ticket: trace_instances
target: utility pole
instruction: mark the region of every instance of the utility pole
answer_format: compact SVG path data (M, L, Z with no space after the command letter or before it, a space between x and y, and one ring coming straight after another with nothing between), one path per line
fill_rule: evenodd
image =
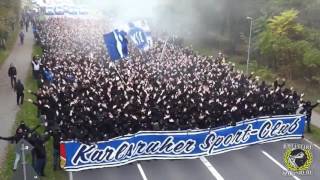
M248 76L249 72L249 67L250 57L251 43L252 32L253 22L253 18L248 16L247 19L250 20L250 33L249 37L248 50L247 62L246 69L246 73Z
M25 154L25 146L23 142L21 144L22 156L22 160L23 172L24 180L27 180L26 163Z

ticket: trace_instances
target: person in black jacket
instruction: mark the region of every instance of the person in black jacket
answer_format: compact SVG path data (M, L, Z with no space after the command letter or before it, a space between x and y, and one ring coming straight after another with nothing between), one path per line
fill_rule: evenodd
M286 79L283 78L282 81L282 83L280 83L280 79L278 77L274 82L274 87L275 91L277 88L281 88L285 86Z
M38 126L32 130L22 121L16 130L16 132L14 136L8 137L0 137L1 140L6 140L16 144L22 139L27 139L29 134L30 134L38 128L40 126ZM16 146L16 154L14 164L13 170L15 171L16 170L21 157L21 147Z
M36 132L32 134L28 139L29 142L33 147L35 147L35 143L37 142L35 142L37 137L37 133ZM36 168L36 159L35 148L33 148L31 151L32 161L32 166L35 170Z
M21 105L20 104L22 105L24 100L24 86L21 81L22 80L18 80L15 88L16 89L17 99L17 105Z
M303 105L303 109L299 112L302 114L302 113L306 113L307 129L309 133L311 132L310 125L312 113L312 110L319 105L320 101L320 100L317 100L317 103L313 105L312 105L310 101L308 101Z
M14 88L16 84L16 80L17 72L16 67L11 63L9 68L8 71L8 76L10 77L11 83L11 87Z
M35 158L35 170L39 176L45 176L44 171L46 163L46 153L45 142L49 140L50 136L46 133L46 135L42 136L38 134L37 133L33 141L34 145L34 152L36 157Z
M61 131L57 129L56 129L52 131L51 135L53 138L53 169L55 170L59 169L60 165L59 167L60 161L60 155L59 151L60 147L61 133Z
M20 44L23 45L24 43L24 36L25 36L23 32L21 31L19 34L20 40Z

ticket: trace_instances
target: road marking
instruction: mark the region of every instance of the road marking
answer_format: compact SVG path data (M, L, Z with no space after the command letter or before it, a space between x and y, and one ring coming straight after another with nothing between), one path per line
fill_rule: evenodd
M306 140L306 141L320 150L320 147L316 144L309 140L305 138L303 139Z
M261 152L266 156L281 168L282 170L287 171L288 171L287 168L286 168L274 158L269 154L267 152L263 151ZM300 180L300 178L296 177L298 176L292 175L291 176L296 180Z
M224 180L224 179L221 175L212 165L203 155L201 158L200 156L200 159L202 162L208 169L214 177L218 180Z
M148 180L144 171L142 168L141 164L139 163L137 163L137 166L141 175L143 179L144 180Z

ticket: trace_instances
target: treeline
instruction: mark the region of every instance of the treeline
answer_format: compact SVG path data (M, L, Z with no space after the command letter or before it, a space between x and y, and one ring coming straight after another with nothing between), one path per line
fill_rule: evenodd
M261 67L266 67L276 72L289 79L305 79L312 83L320 84L320 0L203 0L199 1L195 0L185 0L181 3L174 1L167 0L158 10L161 14L158 18L158 23L168 30L180 35L203 47L207 47L224 50L227 55L242 57L242 63L245 63L249 32L250 22L246 17L251 17L254 19L252 41L252 58L257 65Z
M256 40L257 47L256 52L259 56L255 57L258 64L266 66L278 72L282 75L290 79L305 78L313 83L320 83L320 45L320 31L312 26L307 26L298 22L299 12L300 11L292 9L281 12L280 15L271 17L267 21L263 31L257 35L257 42Z
M11 34L17 28L18 28L19 15L20 7L20 0L0 0L0 50L6 48L6 42Z

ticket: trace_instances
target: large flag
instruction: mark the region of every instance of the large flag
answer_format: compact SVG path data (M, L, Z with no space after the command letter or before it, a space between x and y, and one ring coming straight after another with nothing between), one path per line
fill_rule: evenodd
M146 21L140 20L141 21L136 21L129 23L129 31L128 33L130 37L137 47L141 50L142 50L146 51L151 48L153 43L152 41L151 32L149 27Z
M108 33L104 35L104 41L112 61L114 61L128 56L128 41L125 36L126 36L126 33L124 31L120 31L117 29L112 32Z

